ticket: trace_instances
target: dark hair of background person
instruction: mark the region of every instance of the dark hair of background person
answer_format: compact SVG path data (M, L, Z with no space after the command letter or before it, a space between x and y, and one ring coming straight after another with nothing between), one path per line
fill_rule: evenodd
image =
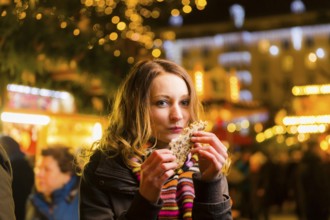
M25 207L27 199L33 187L34 183L34 175L33 168L28 160L26 155L22 152L18 143L12 137L5 135L0 135L0 143L3 147L7 153L12 167L13 177L12 185L13 197L15 206L15 210L16 220L20 220L25 218Z
M62 145L52 145L47 148L42 149L41 152L41 156L50 156L54 158L58 164L59 168L62 173L69 173L74 176L77 172L77 168L78 169L75 162L75 157L70 148Z

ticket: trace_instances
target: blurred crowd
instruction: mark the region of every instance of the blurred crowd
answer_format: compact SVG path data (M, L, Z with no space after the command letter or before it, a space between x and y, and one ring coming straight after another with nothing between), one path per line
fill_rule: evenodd
M6 173L1 170L0 185L0 194L3 202L0 208L0 219L9 220L48 220L53 219L70 220L74 220L78 219L78 196L79 180L77 167L75 161L75 156L70 147L58 145L44 147L37 156L32 156L24 154L19 145L13 138L5 135L0 135L0 145L1 149L0 160L2 167ZM12 188L12 197L8 192L9 187L7 183L10 183ZM10 210L15 211L12 214Z
M238 213L236 219L266 220L270 219L270 212L284 212L289 207L300 220L328 220L330 204L330 164L329 155L319 147L317 140L311 139L300 147L273 155L266 151L257 150L253 151L248 148L233 153L232 157L233 163L228 177L230 193L232 198L233 208ZM78 198L79 178L74 154L70 148L65 146L50 146L43 148L37 157L30 157L22 152L18 143L12 138L5 135L0 135L0 144L7 155L1 159L4 170L12 179L12 196L14 205L10 206L10 200L1 200L10 207L5 211L15 210L16 220L49 219L71 220L78 219ZM10 163L6 162L7 156ZM4 196L1 190L0 195ZM0 183L5 182L5 178ZM5 186L1 186L3 191Z
M237 219L266 220L270 219L270 213L284 213L289 212L294 215L296 219L309 220L329 220L330 196L330 190L328 186L330 185L330 158L328 154L321 149L317 141L312 139L301 145L300 147L274 154L266 151L245 149L233 155L234 161L232 165L230 174L228 177L230 192L233 202L233 209L237 211Z

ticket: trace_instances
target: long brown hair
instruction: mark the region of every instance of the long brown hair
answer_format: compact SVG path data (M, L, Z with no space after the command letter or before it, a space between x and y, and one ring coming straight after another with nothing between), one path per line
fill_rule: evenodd
M115 155L121 154L126 164L133 167L140 164L145 153L143 146L149 142L152 137L151 125L149 112L150 110L150 88L153 80L160 74L165 73L175 74L183 79L187 85L190 97L190 113L191 115L190 122L198 120L201 109L191 77L184 68L171 61L159 59L153 60L144 60L135 64L119 88L115 98L112 110L109 116L108 126L101 140L98 144L98 148L105 152ZM131 161L132 156L138 161Z

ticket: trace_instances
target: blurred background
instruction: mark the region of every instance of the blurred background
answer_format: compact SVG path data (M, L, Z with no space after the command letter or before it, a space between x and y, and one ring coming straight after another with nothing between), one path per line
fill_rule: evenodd
M330 0L117 0L72 0L68 1L42 0L0 0L0 132L15 139L24 153L33 158L46 146L52 144L63 144L71 147L77 152L101 137L114 93L132 65L143 58L164 58L172 60L183 66L191 75L206 112L205 118L208 122L208 129L216 133L228 146L233 158L232 169L228 177L233 205L234 219L308 219L312 212L313 219L329 219L330 193L328 188L330 141ZM314 208L313 203L322 208Z

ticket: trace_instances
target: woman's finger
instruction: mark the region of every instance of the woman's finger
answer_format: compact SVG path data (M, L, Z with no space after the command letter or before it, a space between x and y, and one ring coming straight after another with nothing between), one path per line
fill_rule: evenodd
M226 147L219 139L215 134L208 132L200 131L196 131L198 132L195 132L193 137L191 139L192 142L197 143L207 144L212 146L220 153L224 155L227 155L227 149Z
M145 161L141 166L141 171L144 173L149 173L147 174L153 177L158 177L162 175L167 171L169 170L176 169L177 165L175 161L175 157L170 151L166 149L161 149L163 150L156 150L153 152L151 154Z

